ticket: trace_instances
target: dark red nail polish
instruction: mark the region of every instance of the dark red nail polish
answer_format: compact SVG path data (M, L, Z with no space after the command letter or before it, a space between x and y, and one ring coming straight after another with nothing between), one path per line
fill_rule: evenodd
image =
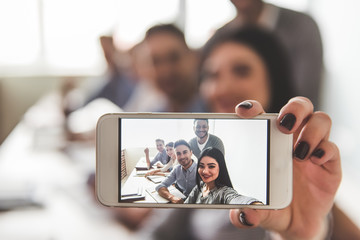
M296 121L296 117L292 113L288 113L287 115L286 113L280 121L280 125L284 127L290 131L293 127Z
M250 223L249 223L246 218L246 214L244 212L240 212L240 214L239 218L241 223L246 226L252 227L254 225Z
M319 148L320 149L315 149L317 150L313 151L312 156L314 156L318 158L320 158L324 156L325 152L324 150Z
M306 157L308 153L310 148L309 144L304 141L300 142L296 147L294 152L294 156L299 159L302 160Z
M237 106L245 109L249 109L252 108L253 104L251 102L245 101L241 103Z

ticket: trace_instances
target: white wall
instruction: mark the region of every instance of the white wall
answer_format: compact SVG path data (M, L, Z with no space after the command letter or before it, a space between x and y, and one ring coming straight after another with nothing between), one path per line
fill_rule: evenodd
M360 17L359 13L360 9L360 2L356 0L346 0L342 1L328 0L318 0L316 1L309 1L309 10L318 23L323 37L326 69L326 77L323 90L322 109L328 113L332 118L333 124L330 139L336 143L340 149L343 172L343 180L338 192L337 202L354 221L360 228L360 208L357 204L353 204L352 199L360 199L360 177L359 173L360 169L360 140L359 142L360 128L359 122L360 116L359 106L360 98L360 77L359 73L360 39Z
M267 157L267 122L262 120L249 120L241 119L242 124L238 124L238 120L229 120L225 122L217 122L214 130L214 134L222 139L225 147L225 157L228 171L234 188L241 194L254 197L263 202L266 203L266 197Z

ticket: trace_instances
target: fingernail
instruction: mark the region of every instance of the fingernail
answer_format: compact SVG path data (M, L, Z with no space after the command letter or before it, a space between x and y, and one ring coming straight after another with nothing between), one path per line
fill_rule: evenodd
M323 150L319 148L320 149L316 149L312 154L312 156L314 156L318 158L319 158L323 157L325 153L324 150Z
M246 226L252 227L254 225L250 223L249 223L246 218L246 214L244 212L240 212L240 214L239 219L242 224Z
M299 143L296 147L294 152L294 156L299 159L301 160L305 160L304 159L308 153L310 148L308 144L309 143L307 143L303 141Z
M296 117L292 113L288 113L284 115L280 122L280 125L284 127L290 131L293 127L296 121Z
M245 109L249 109L252 108L253 104L251 102L245 101L241 103L237 106Z

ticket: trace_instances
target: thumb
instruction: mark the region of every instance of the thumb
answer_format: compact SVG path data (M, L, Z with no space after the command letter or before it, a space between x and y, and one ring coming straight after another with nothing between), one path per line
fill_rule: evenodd
M244 208L242 209L234 209L230 210L229 217L231 222L235 227L240 228L248 228L261 227L268 230L279 232L284 232L288 227L289 222L290 224L290 219L289 208L274 210L256 209Z
M260 210L260 211L253 209L245 208L243 209L232 209L229 214L230 220L233 225L238 228L249 228L261 226L260 225L263 219L265 219L268 214L266 212L270 210Z

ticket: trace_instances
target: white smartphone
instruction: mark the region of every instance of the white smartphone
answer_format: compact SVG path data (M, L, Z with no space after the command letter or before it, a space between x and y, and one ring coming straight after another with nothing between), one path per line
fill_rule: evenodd
M99 201L105 206L120 207L200 208L230 208L247 207L261 209L280 209L289 205L292 199L292 161L293 143L291 134L284 134L279 131L276 125L277 114L263 114L251 119L241 119L235 114L199 113L117 113L103 115L98 121L96 132L96 194ZM204 153L215 148L212 152L220 150L221 154L213 155ZM224 164L220 164L219 155L222 155ZM213 168L208 164L215 159L218 167L214 161ZM180 200L175 204L174 199ZM171 154L171 145L174 152Z

